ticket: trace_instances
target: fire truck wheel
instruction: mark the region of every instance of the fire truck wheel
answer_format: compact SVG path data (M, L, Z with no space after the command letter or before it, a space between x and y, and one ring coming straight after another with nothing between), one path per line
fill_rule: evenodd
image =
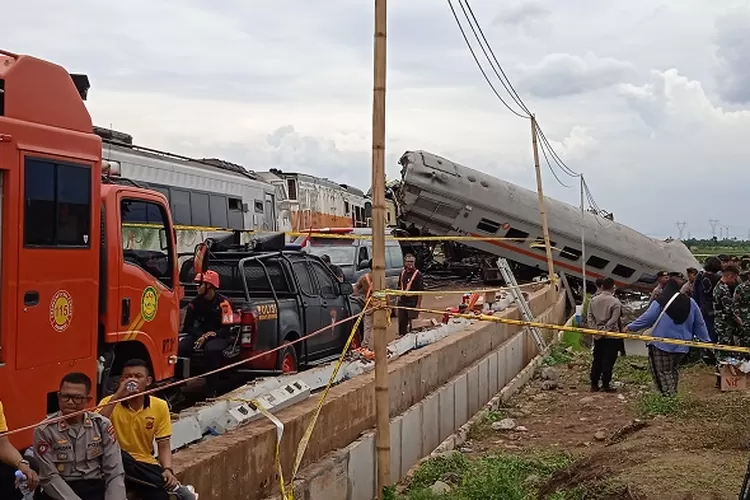
M279 351L278 364L278 369L283 373L294 373L298 371L298 363L296 350L293 345L288 345ZM288 342L284 342L284 344L288 344Z

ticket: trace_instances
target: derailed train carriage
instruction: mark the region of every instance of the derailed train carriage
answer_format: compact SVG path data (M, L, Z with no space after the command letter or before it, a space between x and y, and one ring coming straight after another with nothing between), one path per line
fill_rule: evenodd
M402 166L402 181L397 194L400 222L413 233L453 236L503 237L515 240L463 241L465 245L490 254L508 259L544 272L547 266L543 235L539 214L537 193L424 151L405 152L399 161ZM689 267L699 267L699 263L681 241L662 241L651 238L624 225L587 211L582 222L580 208L546 197L545 202L555 269L582 280L581 224L584 224L586 280L602 277L612 277L619 288L647 291L653 288L659 270L684 272Z

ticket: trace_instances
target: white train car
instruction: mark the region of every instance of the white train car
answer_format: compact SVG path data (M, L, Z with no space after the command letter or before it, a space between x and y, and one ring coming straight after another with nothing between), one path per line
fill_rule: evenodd
M520 241L466 241L465 245L546 271L547 264L539 213L537 193L424 151L405 152L399 162L402 166L402 183L398 192L400 218L420 231L438 235L462 235L516 238ZM613 277L618 287L648 291L653 288L659 270L685 272L688 267L699 268L699 263L681 241L660 241L646 236L624 225L585 211L582 221L580 208L546 197L545 202L555 269L582 279L580 229L583 222L585 228L586 279L591 280L601 277Z

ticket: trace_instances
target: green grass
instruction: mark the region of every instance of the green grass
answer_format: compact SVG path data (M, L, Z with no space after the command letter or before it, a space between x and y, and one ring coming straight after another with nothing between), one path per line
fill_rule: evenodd
M492 423L497 422L508 417L507 409L499 408L501 409L488 411L481 420L475 423L468 431L467 437L472 440L477 440L482 438L486 435L491 432L491 427Z
M393 494L388 500L531 500L536 498L537 484L542 483L554 473L572 464L572 457L557 453L538 454L526 456L514 455L494 455L472 460L459 453L454 453L450 456L434 458L428 461L415 473L406 491L400 495ZM549 496L548 500L582 500L584 492L577 489L572 491L562 491ZM448 493L441 495L432 494L430 487L437 481L442 481L453 487Z
M543 363L546 366L552 366L570 363L573 360L574 356L568 348L568 346L562 343L553 345Z
M646 418L658 416L685 415L686 411L689 407L689 401L684 395L668 396L663 396L658 393L650 392L643 395L637 402L637 409L640 416Z

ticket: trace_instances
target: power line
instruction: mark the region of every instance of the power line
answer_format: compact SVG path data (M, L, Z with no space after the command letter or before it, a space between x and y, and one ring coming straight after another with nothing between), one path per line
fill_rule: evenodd
M472 46L458 17L458 15L451 2L451 0L447 0L456 23L473 58L488 85L489 85L495 95L507 109L520 118L527 119L531 117L519 113L510 106L503 98L493 84L482 66Z

